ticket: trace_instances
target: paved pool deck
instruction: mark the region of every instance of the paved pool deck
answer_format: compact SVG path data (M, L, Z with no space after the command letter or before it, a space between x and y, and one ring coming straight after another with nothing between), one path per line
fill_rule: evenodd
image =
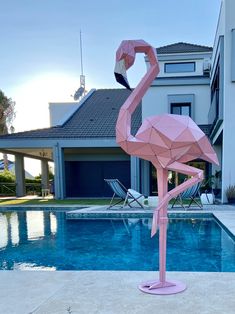
M167 272L167 279L175 279L186 283L187 289L183 292L175 295L161 296L145 294L138 290L137 286L140 282L153 279L158 277L158 272L135 271L12 271L0 271L0 313L7 314L25 314L30 313L39 314L81 314L85 313L116 314L143 314L147 313L170 314L205 314L235 314L235 273L219 272L215 273L201 272ZM173 210L169 208L169 213L212 213L235 236L235 207L230 205L210 205L201 210L191 210L185 211L180 208ZM78 216L82 214L102 217L106 213L122 215L126 213L143 213L148 216L152 215L153 208L139 209L117 209L108 210L103 206L90 207L79 209L74 206L72 212L76 212ZM14 206L8 206L7 210L15 210ZM31 210L40 208L31 206ZM22 209L30 209L22 205ZM5 208L0 205L0 210ZM67 207L63 207L67 212Z
M41 314L66 314L70 313L77 314L143 314L147 313L170 314L235 314L235 273L229 273L167 272L167 279L177 279L187 284L187 289L183 292L178 294L165 296L151 295L142 293L137 287L140 282L156 278L157 272L127 271L64 271L58 272L26 271L22 272L16 271L0 271L0 313L7 314L24 314L28 313Z

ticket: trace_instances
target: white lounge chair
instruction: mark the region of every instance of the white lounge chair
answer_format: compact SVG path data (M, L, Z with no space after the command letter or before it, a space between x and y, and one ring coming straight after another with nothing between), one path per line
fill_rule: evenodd
M114 206L123 202L123 205L120 207L123 207L127 205L132 208L134 204L132 203L136 202L140 207L144 208L140 201L144 196L138 192L132 189L128 189L117 179L105 179L105 181L110 187L114 193L110 202L110 204L108 208L106 209L109 209ZM116 203L112 204L115 197L116 195L119 199Z

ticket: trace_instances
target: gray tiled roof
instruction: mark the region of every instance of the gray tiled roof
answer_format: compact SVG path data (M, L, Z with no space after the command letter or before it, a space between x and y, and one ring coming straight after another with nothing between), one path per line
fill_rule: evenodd
M15 133L0 136L0 139L40 139L44 138L48 139L59 138L67 139L78 138L115 138L115 128L119 110L122 105L130 94L131 92L126 89L101 89L95 91L83 104L80 108L79 107L66 123L65 121L64 125L60 126ZM132 134L135 134L139 128L142 120L141 105L137 107L137 108L132 117ZM199 125L205 134L209 136L210 129L210 125Z
M157 53L158 54L165 54L182 53L186 53L205 52L212 52L213 48L211 47L193 44L186 43L182 42L180 42L173 44L164 46L157 48L156 47Z
M65 125L48 128L33 130L0 136L0 139L21 139L25 138L29 139L36 138L45 138L49 139L54 138L106 138L115 137L115 127L118 114L120 108L130 94L130 91L126 89L99 89L101 90L96 90L70 118L70 119L63 124ZM142 117L141 114L141 106L138 106L133 115L132 122L132 132L136 133L141 124Z

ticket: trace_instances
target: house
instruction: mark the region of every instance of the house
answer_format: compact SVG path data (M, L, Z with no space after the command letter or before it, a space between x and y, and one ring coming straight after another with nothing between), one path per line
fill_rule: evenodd
M55 170L55 192L56 198L85 197L102 197L109 196L111 192L103 179L118 177L126 186L130 186L146 195L155 195L157 188L155 170L148 161L140 160L136 157L128 155L117 146L115 138L115 126L119 110L131 92L124 89L106 89L102 90L93 90L84 97L81 102L61 103L50 103L50 114L51 128L15 133L1 136L0 145L4 151L16 155L18 196L25 194L23 164L23 156L40 159L42 166L42 180L44 187L48 187L48 161L53 161ZM185 43L177 43L156 49L157 50L161 71L158 78L154 81L133 116L132 123L133 134L137 131L143 118L152 115L160 114L166 112L190 115L201 128L209 135L210 126L208 124L207 114L210 106L210 80L208 70L208 65L212 55L212 48ZM196 161L207 174L210 170L208 163L201 161ZM179 179L176 175L173 184L177 184Z
M181 42L157 48L157 52L160 68L160 72L156 80L155 79L142 100L142 113L143 119L149 116L158 114L169 113L187 115L191 117L196 122L206 135L209 135L210 127L207 117L210 105L210 65L212 54L212 48L210 47ZM150 195L156 193L156 177L154 168L148 161L141 161L142 175L142 190L145 194ZM202 168L207 176L210 172L210 166L207 162L200 160L195 161L188 164ZM173 185L177 185L181 178L176 174L170 174ZM147 65L148 67L148 60L146 60ZM147 182L150 182L149 187Z
M79 103L57 104L58 110L55 110L55 104L50 104L51 120L52 126L49 128L16 133L12 134L2 135L0 141L1 151L15 155L17 190L17 195L21 196L25 194L24 172L24 156L41 160L42 178L42 184L46 189L48 186L48 161L53 161L55 176L54 180L55 190L55 195L57 199L63 199L67 197L99 197L110 196L111 192L104 182L104 178L117 177L127 186L131 186L131 172L133 178L135 170L130 170L132 166L131 157L123 152L118 146L115 139L115 126L119 109L131 92L124 89L106 89L102 90L91 90ZM134 114L132 127L135 133L141 124L141 105Z
M68 197L92 197L109 196L110 192L102 179L110 177L117 177L126 185L138 190L147 195L152 195L156 193L156 175L153 168L149 162L125 154L117 145L115 139L115 125L119 109L129 95L130 91L122 89L91 90L80 102L54 104L50 104L51 122L51 128L4 135L0 136L0 151L15 155L17 174L17 196L25 194L23 156L40 159L42 164L42 181L45 187L48 186L48 161L53 161L55 166L55 192L56 198L61 199ZM205 175L222 173L220 182L222 203L227 201L225 192L228 185L235 184L235 168L233 163L235 150L232 139L235 110L234 104L235 96L235 4L234 0L222 0L221 7L213 48L205 46L180 42L157 48L158 57L161 71L157 79L155 79L133 116L132 127L133 135L141 124L142 120L148 116L165 113L188 114L210 138L219 158L220 166L212 166L200 159L190 163L204 169ZM176 185L181 179L178 174L169 173L170 181ZM146 63L148 68L148 59Z

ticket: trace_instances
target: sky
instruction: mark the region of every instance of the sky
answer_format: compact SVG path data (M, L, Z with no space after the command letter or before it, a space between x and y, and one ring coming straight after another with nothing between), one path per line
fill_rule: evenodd
M117 88L121 87L115 82L113 74L116 50L123 39L143 39L153 46L158 47L178 42L185 42L202 45L213 46L221 0L150 0L146 1L128 0L85 0L0 0L0 36L1 40L0 59L0 88L6 95L16 102L16 115L14 126L16 132L47 127L49 126L49 117L48 102L73 101L73 95L79 85L81 71L79 35L82 31L83 63L84 73L86 77L86 89L97 88ZM133 88L143 75L145 70L143 55L139 55L135 64L128 73L129 82Z

